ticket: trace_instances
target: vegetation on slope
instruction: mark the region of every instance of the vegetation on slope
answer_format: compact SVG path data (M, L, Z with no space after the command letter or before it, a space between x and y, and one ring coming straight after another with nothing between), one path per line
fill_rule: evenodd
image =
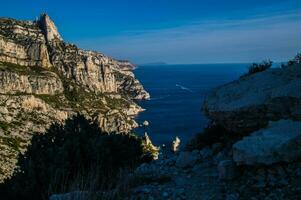
M111 189L116 186L120 170L133 167L140 163L143 156L143 140L137 137L132 135L110 134L102 132L97 125L86 119L81 114L65 121L65 125L54 124L49 128L45 134L35 134L25 155L20 157L19 162L20 170L14 174L13 178L9 180L1 186L0 191L6 194L7 199L48 199L49 194L67 192L75 190L83 190L102 191Z
M271 60L268 60L264 61L260 63L253 63L249 68L247 74L243 75L246 76L250 75L260 72L262 72L270 68L271 68L271 67L273 63Z

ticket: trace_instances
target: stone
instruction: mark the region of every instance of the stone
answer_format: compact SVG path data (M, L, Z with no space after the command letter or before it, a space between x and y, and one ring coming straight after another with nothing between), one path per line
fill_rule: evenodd
M231 194L227 194L225 200L239 200L239 194L235 193Z
M236 163L241 164L254 165L259 164L263 164L268 165L279 162L290 162L295 160L301 157L301 150L300 146L301 142L301 122L294 121L288 120L282 120L275 122L270 122L269 126L265 128L255 132L239 141L233 145L233 158Z
M149 126L149 122L148 121L144 121L143 124L144 128L145 127Z
M207 147L203 148L201 151L200 149L200 154L203 159L207 159L213 156L213 152L211 148Z
M177 135L174 141L173 140L171 147L171 151L175 153L179 151L181 141Z
M168 192L163 192L162 195L162 197L167 198L169 196Z
M225 151L221 151L218 153L217 154L214 158L215 163L217 163L217 164L221 161L226 159L227 157Z
M166 181L170 179L170 175L167 173L170 173L170 171L166 172L166 171L161 169L155 164L150 164L144 163L138 167L134 172L134 175L141 178L146 179L149 181L154 182L152 183Z
M195 155L190 152L186 151L183 151L182 153L181 151L178 157L176 162L176 166L180 168L184 168L193 167L195 163L196 163L198 159L199 161L199 157Z
M218 171L219 179L224 180L231 180L237 177L239 173L236 165L232 160L222 160L224 161L220 161L217 167Z
M214 153L218 153L222 148L222 144L220 143L216 143L212 145L212 150Z

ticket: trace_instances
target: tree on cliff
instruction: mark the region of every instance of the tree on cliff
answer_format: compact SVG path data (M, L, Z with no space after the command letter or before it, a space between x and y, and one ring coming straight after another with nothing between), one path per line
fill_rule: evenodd
M109 189L115 186L119 170L137 165L141 160L142 155L143 157L142 139L132 135L110 134L102 132L97 125L86 119L81 115L77 115L70 119L66 120L65 125L54 124L49 128L45 134L35 134L25 155L19 159L20 170L14 176L11 180L2 185L1 190L7 194L9 199L48 199L49 195L55 193L62 193L74 190L90 190Z

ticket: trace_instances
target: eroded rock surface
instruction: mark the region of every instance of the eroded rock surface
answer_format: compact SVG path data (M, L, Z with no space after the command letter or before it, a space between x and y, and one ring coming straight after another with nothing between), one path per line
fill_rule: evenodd
M179 155L175 154L160 157L158 160L143 164L137 168L133 175L136 185L131 189L131 193L127 199L133 200L144 199L155 199L162 200L166 199L177 200L205 200L209 199L220 200L227 200L231 199L240 200L270 200L274 199L285 200L294 200L300 197L301 164L300 160L286 164L282 163L278 163L268 166L237 166L232 159L229 149L222 149L219 151L209 156L202 156L202 151L195 150L191 152L185 152L186 156L192 156L196 158L193 165L187 166L184 170L181 166L177 166L176 161L180 158L181 152ZM224 158L220 158L219 154L224 154ZM212 152L214 147L206 147L211 149Z
M24 152L34 132L43 132L52 122L61 122L68 117L77 113L84 114L88 119L96 120L101 128L106 132L129 133L133 128L138 126L133 117L144 110L132 100L137 99L148 99L149 95L135 77L133 71L134 67L129 61L119 61L98 52L82 50L75 45L64 42L54 23L48 15L42 14L37 21L23 21L6 18L0 18L0 146L1 150L0 163L0 183L12 174L18 154Z
M251 165L258 164L265 164L267 165L279 162L291 162L296 160L301 157L301 122L296 122L289 120L281 120L276 122L271 122L268 127L255 132L239 141L233 145L233 157L236 162L242 164L247 164Z
M301 94L297 92L301 90L301 64L296 64L285 68L269 69L269 70L240 78L240 79L219 87L212 91L205 100L204 107L205 112L208 117L233 132L238 132L251 131L267 125L269 121L276 121L282 119L291 119L300 120L301 118L300 112L301 104Z

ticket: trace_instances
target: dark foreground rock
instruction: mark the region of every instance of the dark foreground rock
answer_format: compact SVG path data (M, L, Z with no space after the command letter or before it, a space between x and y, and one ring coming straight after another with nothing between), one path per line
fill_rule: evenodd
M253 133L249 136L244 138L233 145L233 158L237 163L242 164L254 165L255 164L264 164L268 165L273 164L279 162L292 162L296 160L301 157L301 122L294 121L288 120L281 120L276 122L271 122L268 127L260 130Z
M217 163L220 151L206 158L199 156L194 162L194 166L188 166L184 169L180 166L175 165L180 156L178 155L173 155L165 157L147 164L141 165L134 173L137 185L131 189L131 193L127 199L135 200L142 199L154 199L163 200L167 199L176 200L207 200L211 199L218 200L251 200L293 200L298 199L301 192L301 161L296 161L289 163L279 163L268 166L258 165L260 166L238 166L232 159L230 155L225 157ZM187 157L189 153L193 158L196 151L192 152L185 152Z
M233 133L251 131L267 125L269 121L276 121L282 119L286 119L301 120L301 93L297 92L301 90L301 64L295 64L282 68L274 68L258 73L240 78L240 79L214 89L207 97L204 103L204 110L206 115L217 123L223 126Z

